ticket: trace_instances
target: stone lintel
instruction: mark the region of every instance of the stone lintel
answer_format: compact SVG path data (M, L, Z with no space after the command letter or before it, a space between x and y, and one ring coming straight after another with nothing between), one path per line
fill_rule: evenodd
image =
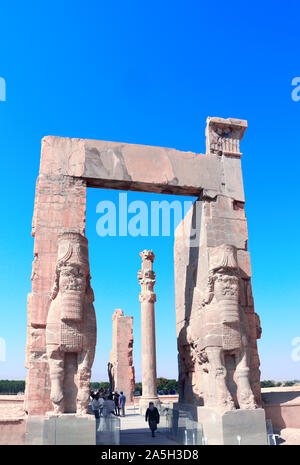
M230 167L230 171L234 170L235 178L231 186L231 178L224 181L224 169L215 151L202 154L181 151L169 148L139 145L117 142L101 141L85 139L74 139L51 136L47 136L42 141L42 153L40 169L40 175L63 176L79 177L86 181L88 187L108 188L135 191L141 191L179 195L200 196L204 191L214 198L218 193L223 193L238 201L244 202L243 185L239 185L241 177L239 164ZM238 126L234 126L234 131L238 130ZM227 186L231 189L227 192Z

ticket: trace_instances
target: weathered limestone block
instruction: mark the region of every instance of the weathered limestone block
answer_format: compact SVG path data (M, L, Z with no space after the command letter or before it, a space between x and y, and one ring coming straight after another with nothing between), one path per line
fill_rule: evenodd
M179 151L174 149L103 141L65 138L47 136L42 140L41 174L53 176L64 176L79 177L86 180L89 186L102 187L163 193L170 193L188 195L199 195L203 190L208 197L213 197L220 193L228 194L237 201L244 201L243 187L241 181L241 166L237 152L224 152L224 157L220 157L220 151L209 150L205 155ZM223 126L236 129L229 133L228 141L232 141L232 145L236 146L236 132L242 138L241 120L223 120Z
M24 408L28 414L36 414L39 412L43 413L49 410L51 410L52 406L50 399L50 387L49 368L46 353L40 353L40 351L30 351L28 358L28 372L26 380L26 386Z
M69 414L38 416L31 416L27 419L26 432L26 445L96 445L96 430L95 417L91 415L78 415L69 413Z
M92 365L94 358L96 342L96 320L93 304L94 296L90 283L90 277L88 253L88 240L78 233L66 232L59 235L58 240L58 253L54 283L51 295L51 301L46 324L46 347L50 373L51 389L50 398L53 404L55 413L69 413L86 414L89 400L89 387Z
M178 343L180 358L180 376L181 400L185 402L191 402L191 391L198 400L198 404L216 408L220 411L232 410L237 408L246 409L256 408L260 403L260 394L257 390L258 366L259 366L256 343L256 338L260 337L260 329L257 317L249 324L248 314L240 304L239 295L240 288L239 283L240 277L237 259L236 247L228 245L223 245L209 249L209 270L205 292L196 294L196 298L203 300L197 301L195 310L190 319L178 324Z
M175 268L176 314L179 357L179 382L181 402L211 407L220 412L237 409L253 409L261 405L259 360L256 341L262 334L258 315L254 311L251 287L251 269L249 252L247 250L247 226L243 203L223 191L214 198L208 198L204 191L176 230L174 250ZM218 156L223 164L226 157L240 160L239 143L247 124L242 122L232 124L232 120L209 119L207 130L207 151ZM224 170L224 187L228 181L232 186L234 173L229 180ZM236 182L243 188L238 168ZM234 137L236 142L226 140Z
M208 407L197 407L197 420L203 427L203 431L207 441L207 445L268 445L267 438L265 413L262 408L251 410L238 410L228 411L222 414Z
M207 118L206 137L206 153L219 158L221 173L221 193L238 201L244 202L243 183L241 165L241 155L239 148L239 142L242 138L247 127L247 121L230 118L226 119L215 117L211 118Z
M25 409L29 414L38 415L43 414L51 408L50 395L50 384L48 364L44 365L46 357L46 348L44 343L39 345L36 338L32 341L31 336L33 330L39 329L40 341L45 340L46 322L51 301L50 296L56 270L57 252L57 242L58 234L64 231L73 231L84 235L85 229L85 221L86 183L82 179L63 176L52 176L41 172L37 181L32 230L32 234L35 238L34 251L34 259L32 269L32 291L28 297L28 323L26 353L26 367L29 371L26 384Z
M110 382L110 386L113 391L123 392L126 397L126 404L132 404L134 399L133 395L135 390L135 377L133 363L133 317L125 316L121 309L116 309L112 317L113 323L112 348L110 355L110 360L108 364L108 371Z

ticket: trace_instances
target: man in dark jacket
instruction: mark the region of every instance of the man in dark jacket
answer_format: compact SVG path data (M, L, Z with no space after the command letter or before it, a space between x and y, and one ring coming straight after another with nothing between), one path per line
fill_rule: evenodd
M160 416L158 410L154 405L153 402L150 402L149 404L149 408L147 409L145 417L145 421L147 421L148 419L149 427L150 428L152 433L152 437L155 437L154 431L157 429L157 424L159 424Z
M115 391L114 394L113 401L114 399L115 409L115 414L116 416L120 416L120 410L119 401L119 397L120 397L117 391Z

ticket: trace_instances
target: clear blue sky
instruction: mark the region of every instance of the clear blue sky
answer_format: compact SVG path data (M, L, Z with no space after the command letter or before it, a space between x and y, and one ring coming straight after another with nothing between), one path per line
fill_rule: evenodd
M51 135L108 140L170 147L198 152L205 151L205 123L207 116L247 118L249 126L241 145L244 182L252 264L255 307L261 318L263 332L259 347L263 379L300 379L300 363L291 360L292 338L300 336L299 207L300 103L291 99L291 79L300 75L299 22L300 2L181 1L58 1L5 2L1 5L0 52L0 76L7 81L7 102L0 102L1 200L1 292L0 336L7 342L7 361L0 363L0 378L25 379L24 352L26 336L26 296L31 288L30 278L33 255L33 240L30 235L35 185L39 170L40 142L43 136ZM139 251L146 247L155 250L158 300L156 308L158 376L177 377L173 268L173 238L99 238L96 234L96 205L100 200L115 198L117 192L88 189L87 234L90 241L92 283L95 293L99 335L93 380L104 380L111 342L111 316L115 307L122 307L127 315L134 315L134 359L138 381L140 377L140 328L137 273L140 265ZM129 193L129 199L154 199L155 195Z

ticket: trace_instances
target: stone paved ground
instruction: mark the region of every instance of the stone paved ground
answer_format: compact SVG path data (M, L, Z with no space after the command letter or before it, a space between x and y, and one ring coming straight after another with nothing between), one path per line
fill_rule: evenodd
M164 419L165 418L161 417L161 423L158 427L155 438L151 438L151 433L145 420L144 417L140 416L137 408L135 409L130 407L126 409L126 417L121 417L121 431L120 444L123 445L127 444L130 445L176 445L177 443L167 438L164 430L165 426ZM274 432L280 435L278 442L279 445L300 445L300 429L287 428Z
M176 445L177 443L167 438L165 431L165 424L163 416L153 439L150 430L145 420L144 416L139 415L138 409L128 408L126 409L126 416L121 418L121 426L120 444L123 445Z
M281 445L300 445L300 429L290 428L286 428L284 429L283 429L279 432L280 436L278 443Z

